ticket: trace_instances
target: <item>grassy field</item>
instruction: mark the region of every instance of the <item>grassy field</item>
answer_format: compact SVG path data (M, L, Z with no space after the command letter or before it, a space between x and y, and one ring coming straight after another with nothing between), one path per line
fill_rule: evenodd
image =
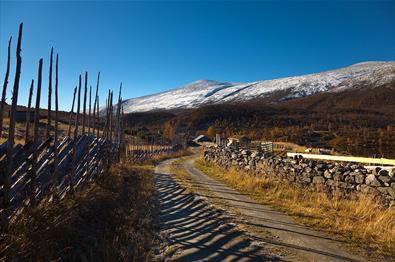
M311 192L288 184L275 182L264 176L254 176L246 172L234 169L225 170L213 164L201 159L197 161L196 166L205 173L217 179L222 181L243 193L247 194L259 202L264 204L268 204L289 214L302 223L324 231L338 238L345 240L350 243L350 248L362 247L366 251L366 255L391 257L395 257L395 207L385 209L381 207L373 200L365 196L361 196L356 199L343 199L336 196L329 196L325 193Z
M26 131L26 123L18 123L17 121L16 126L15 143L24 144L24 140ZM3 122L3 130L2 137L0 137L0 143L2 143L7 140L8 134L9 123L9 119L8 117L4 117ZM58 122L59 137L61 138L67 135L68 129L68 124L66 124L62 122ZM39 133L41 137L44 137L45 135L46 130L47 126L47 120L45 119L41 119L39 123ZM30 129L29 134L31 139L33 137L34 127L34 123L30 123ZM54 130L54 121L52 121L51 130L53 136ZM71 129L73 133L74 127L71 128ZM80 129L81 131L81 126Z
M38 207L27 212L12 228L8 235L2 235L0 242L0 261L22 261L26 260L37 261L47 260L78 261L153 261L153 247L157 245L157 238L154 220L157 216L157 208L153 199L154 187L152 176L153 167L148 165L133 166L129 164L114 166L109 173L102 176L98 181L88 188L78 193L73 197L67 197L58 203L53 203Z

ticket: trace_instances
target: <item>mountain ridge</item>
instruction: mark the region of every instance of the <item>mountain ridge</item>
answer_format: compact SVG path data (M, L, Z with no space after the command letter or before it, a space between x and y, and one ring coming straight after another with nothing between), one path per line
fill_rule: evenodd
M381 86L395 82L395 61L372 62L370 61L355 64L347 67L320 72L311 74L243 83L237 83L221 82L214 80L198 80L180 87L159 93L136 98L132 98L124 101L124 107L125 113L187 109L188 108L198 108L204 105L238 102L261 99L269 104L313 95L318 93L327 92L339 92L355 88L361 88L368 87L372 88Z

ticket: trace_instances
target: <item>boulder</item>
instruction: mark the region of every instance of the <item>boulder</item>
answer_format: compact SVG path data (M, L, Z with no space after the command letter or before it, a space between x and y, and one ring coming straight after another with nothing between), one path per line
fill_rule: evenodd
M337 172L333 174L333 177L335 181L343 181L344 180L343 175L342 173L338 172Z
M389 172L390 171L383 169L379 171L378 174L380 176L389 176Z
M358 184L363 184L365 181L365 175L361 173L359 173L355 175L355 182Z
M352 176L351 174L347 176L346 176L344 180L346 183L353 184L355 183L355 176Z
M389 183L393 180L392 179L389 175L380 175L379 174L378 179L384 183ZM381 171L387 171L385 170L381 170L380 172L381 174Z
M366 185L370 186L377 187L381 186L381 183L379 182L374 174L371 174L367 176L365 180Z
M333 177L332 173L328 170L325 170L324 174L323 174L325 178L330 179L334 178Z

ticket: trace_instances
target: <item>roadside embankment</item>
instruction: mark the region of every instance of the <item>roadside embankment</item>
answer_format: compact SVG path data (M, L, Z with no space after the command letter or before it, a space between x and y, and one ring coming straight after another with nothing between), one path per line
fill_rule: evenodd
M356 189L367 186L379 193L378 187L385 187L386 183L381 181L384 176L384 172L370 173L359 166L353 167L349 164L313 163L307 160L297 160L287 159L277 156L265 156L261 153L237 151L228 149L210 148L205 151L205 160L201 159L196 162L196 166L205 173L226 183L263 204L267 204L286 212L299 221L314 228L322 230L347 242L358 252L365 252L366 256L389 258L395 258L395 208L382 205L382 196L375 197L375 194L366 194ZM380 186L367 185L370 175L374 175ZM363 176L365 183L349 182L350 177L356 179L357 175ZM313 177L321 177L325 179L323 183L317 183L318 178ZM328 185L327 180L334 180L332 187ZM300 165L303 171L298 171L295 165ZM328 176L329 171L333 178L325 178L324 173ZM348 173L346 174L345 168L349 168ZM366 251L360 251L361 246ZM312 174L305 174L309 170ZM327 169L322 169L324 164Z

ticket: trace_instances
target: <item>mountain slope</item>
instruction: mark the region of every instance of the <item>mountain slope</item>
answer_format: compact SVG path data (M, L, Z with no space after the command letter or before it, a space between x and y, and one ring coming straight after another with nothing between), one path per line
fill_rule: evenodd
M253 100L261 100L267 103L275 103L281 101L304 97L324 92L341 92L347 90L366 88L377 88L383 86L387 86L395 82L395 62L364 62L340 69L313 74L247 83L226 83L209 80L200 80L179 88L157 94L126 100L124 104L125 113L183 109L188 108L197 108L204 105L229 103L230 102L243 102Z

